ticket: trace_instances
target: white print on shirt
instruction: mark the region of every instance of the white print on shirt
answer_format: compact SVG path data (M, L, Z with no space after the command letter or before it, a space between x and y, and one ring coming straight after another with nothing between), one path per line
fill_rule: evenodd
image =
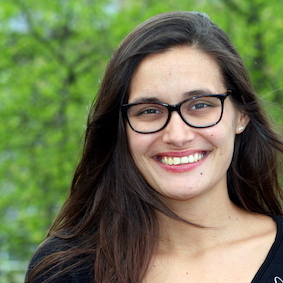
M283 283L283 279L279 278L281 277L276 276L274 279L274 283Z

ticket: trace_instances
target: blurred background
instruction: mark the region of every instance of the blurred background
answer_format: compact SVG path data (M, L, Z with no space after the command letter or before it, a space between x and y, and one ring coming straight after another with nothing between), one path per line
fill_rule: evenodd
M80 156L88 109L95 96L109 58L125 35L141 22L158 13L176 10L192 10L206 13L223 29L228 33L247 65L256 89L269 113L277 124L283 125L282 105L283 101L283 16L283 1L271 0L162 0L44 0L1 0L0 7L0 138L0 283L23 283L25 270L32 254L38 245L43 240L52 221L59 210L67 194L74 170Z

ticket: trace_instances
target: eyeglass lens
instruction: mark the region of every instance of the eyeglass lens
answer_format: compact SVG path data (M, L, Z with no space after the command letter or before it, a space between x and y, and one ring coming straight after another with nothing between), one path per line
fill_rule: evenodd
M207 127L212 125L216 123L220 120L222 113L222 102L219 97L211 96L203 96L187 100L181 103L179 107L180 111L178 111L184 121L191 126L196 127ZM170 117L170 106L157 103L142 103L130 106L127 113L130 125L135 131L145 133L155 132L163 128L167 124Z

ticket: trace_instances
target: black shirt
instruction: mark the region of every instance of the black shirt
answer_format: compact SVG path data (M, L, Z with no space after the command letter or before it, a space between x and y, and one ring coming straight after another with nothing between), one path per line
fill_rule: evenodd
M274 242L265 260L253 279L251 283L283 283L283 217L273 217L277 225L277 234ZM68 249L68 247L72 246L72 240L65 240L58 238L53 237L49 239L40 246L32 258L29 266L28 273L30 272L35 265L37 263L42 259L51 254L57 252L59 246L61 251ZM84 267L80 266L63 275L62 275L51 281L53 283L84 283L82 282L88 283L93 282L93 261L90 261L87 265L84 260L83 266ZM41 283L56 272L52 271L32 282L37 283ZM74 261L79 261L81 258L75 258Z
M283 283L283 217L272 217L276 221L277 227L277 233L276 238L264 262L258 271L251 283Z
M55 278L47 282L58 283L74 283L93 282L93 273L94 261L89 257L85 254L81 254L70 259L58 266L52 266L40 272L40 276L31 282L36 283L42 283L49 279L56 274ZM68 250L72 248L78 244L78 239L64 239L56 237L50 237L39 246L32 258L30 262L26 276L26 279L35 266L48 256L53 255ZM67 271L62 274L58 275L59 271L72 266L75 264L79 264Z

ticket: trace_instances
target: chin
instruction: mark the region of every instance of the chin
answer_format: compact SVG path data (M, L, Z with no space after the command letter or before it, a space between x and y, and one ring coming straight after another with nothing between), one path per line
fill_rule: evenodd
M194 198L198 196L196 195L199 195L199 193L192 189L189 189L187 188L183 190L182 189L177 191L176 190L172 191L171 192L167 190L167 192L160 193L159 191L158 195L162 198L161 199L176 201L189 201Z

